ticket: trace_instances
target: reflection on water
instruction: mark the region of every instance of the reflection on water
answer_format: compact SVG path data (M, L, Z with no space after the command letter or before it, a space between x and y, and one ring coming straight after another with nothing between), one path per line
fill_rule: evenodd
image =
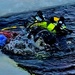
M29 73L17 67L16 63L8 57L0 52L0 75L31 75Z

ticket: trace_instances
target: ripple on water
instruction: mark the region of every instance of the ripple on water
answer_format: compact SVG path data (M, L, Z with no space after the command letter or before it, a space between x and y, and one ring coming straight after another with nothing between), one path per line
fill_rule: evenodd
M74 72L75 68L75 48L74 43L75 45L75 38L74 40L75 34L75 32L67 36L68 40L67 38L68 44L67 46L71 49L69 51L65 51L65 48L63 51L56 53L55 54L55 55L48 57L50 58L44 59L40 59L32 58L34 59L28 58L29 59L24 58L27 56L19 56L13 55L9 55L10 57L11 58L15 60L17 63L18 61L18 66L28 70L30 73L35 73L37 75L75 75L75 70ZM72 5L68 6L61 6L60 8L58 7L50 9L44 10L42 10L45 15L49 17L48 18L54 15L61 16L63 15L66 19L66 25L74 31L75 31L75 25L74 27L75 21L74 23L75 19L75 16L74 18L75 12L75 5ZM10 16L7 18L2 18L3 20L0 19L2 22L1 23L1 24L6 25L6 24L10 25L14 25L15 23L15 25L22 24L24 23L25 19L29 19L30 21L29 17L31 17L31 15L32 15L36 12L31 12L31 14L27 13L29 14L24 13L26 14L22 14ZM18 22L19 20L19 24Z

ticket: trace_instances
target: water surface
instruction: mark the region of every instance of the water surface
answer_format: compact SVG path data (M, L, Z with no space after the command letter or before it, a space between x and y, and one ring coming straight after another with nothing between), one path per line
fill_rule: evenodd
M60 53L61 52L56 53L61 57L52 56L48 59L41 59L41 60L37 58L38 59L34 59L28 58L30 59L24 59L27 57L23 56L20 56L10 55L10 53L8 54L10 57L11 58L17 62L19 67L23 67L21 68L26 69L31 73L33 73L37 75L75 75L75 16L74 18L75 14L75 5L68 5L64 6L61 6L57 7L44 10L42 10L45 16L49 18L49 17L53 16L57 16L61 17L59 16L64 16L66 20L65 21L66 24L68 28L72 29L73 31L74 32L66 37L70 37L72 39L68 40L72 43L68 44L68 46L70 49L69 51L65 51L65 49ZM30 20L30 18L31 16L36 14L36 12L28 12L30 13L25 13L17 15L15 15L7 17L0 18L1 22L1 27L4 26L4 27L8 26L17 25L23 24L26 19ZM65 46L63 43L62 45L65 47Z
M26 75L24 74L29 75L31 75L26 71L25 71L22 69L18 67L17 68L17 63L15 62L7 56L3 54L0 52L0 75L14 75L18 74L19 75Z
M39 10L41 8L45 8L43 9L53 7L61 5L68 4L75 3L75 1L73 0L51 0L53 1L47 0L42 0L44 1L40 0L12 0L14 1L10 0L0 0L0 16L2 16L6 15L7 17L7 13L9 16L9 14L16 13L26 12L35 10ZM34 9L33 10L33 8L34 8Z

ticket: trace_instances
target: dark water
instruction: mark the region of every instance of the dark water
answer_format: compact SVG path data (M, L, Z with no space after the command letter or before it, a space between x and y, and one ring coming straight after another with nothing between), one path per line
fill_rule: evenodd
M45 16L49 18L49 17L54 16L60 16L58 17L63 16L66 18L65 22L68 28L74 31L73 32L73 33L69 35L67 35L67 38L70 38L66 41L69 41L67 42L71 44L68 44L68 46L70 49L70 50L65 52L65 48L61 53L57 53L60 57L53 56L53 54L50 58L44 59L24 59L26 58L25 56L21 56L9 55L12 59L19 63L18 66L28 70L29 72L37 75L75 75L75 46L74 48L75 40L75 10L74 12L75 8L75 5L69 5L65 6L62 6L54 8L46 9L47 10L42 10ZM0 28L3 27L17 25L25 24L24 23L24 22L26 19L30 20L32 19L30 19L31 15L35 15L37 13L35 12L29 12L31 13L26 13L22 14L14 15L6 17L0 18L0 26L1 26ZM64 44L63 47L65 46Z

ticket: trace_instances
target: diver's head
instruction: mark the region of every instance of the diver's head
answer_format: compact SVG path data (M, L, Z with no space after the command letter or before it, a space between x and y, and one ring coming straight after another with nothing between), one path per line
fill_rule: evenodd
M60 21L64 22L65 19L62 15L59 20Z
M50 18L50 22L53 22L51 23L62 21L63 23L65 19L62 15L60 18L56 16Z

